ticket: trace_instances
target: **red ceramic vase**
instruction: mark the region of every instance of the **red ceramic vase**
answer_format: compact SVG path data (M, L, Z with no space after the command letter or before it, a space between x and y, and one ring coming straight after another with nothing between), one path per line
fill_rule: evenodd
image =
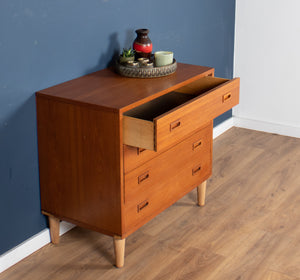
M133 43L133 49L135 50L137 59L138 58L143 57L151 59L152 49L153 48L152 43L148 36L149 30L147 29L139 29L135 31L137 34L137 36Z

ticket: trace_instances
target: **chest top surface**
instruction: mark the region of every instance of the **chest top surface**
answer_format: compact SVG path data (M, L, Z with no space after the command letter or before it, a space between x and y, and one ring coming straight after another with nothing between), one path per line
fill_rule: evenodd
M210 67L192 65L188 64L178 63L177 70L175 73L168 76L158 78L148 79L131 78L123 77L117 74L111 69L106 69L95 72L60 84L37 92L37 96L51 98L70 103L78 103L100 107L111 110L117 111L121 113L171 91L172 91L202 77L213 73L214 69Z

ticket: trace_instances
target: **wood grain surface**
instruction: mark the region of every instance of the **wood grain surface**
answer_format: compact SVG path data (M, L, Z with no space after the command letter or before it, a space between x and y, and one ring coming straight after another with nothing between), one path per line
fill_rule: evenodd
M103 110L94 110L85 106L80 106L38 96L37 101L39 160L41 203L42 210L59 218L88 228L112 235L122 235L121 224L122 190L121 185L122 178L121 174L119 118L118 114Z
M177 71L174 74L164 77L154 79L144 79L123 77L117 74L111 69L106 69L92 73L76 79L68 81L50 88L39 91L38 95L42 96L46 95L47 97L51 96L57 100L73 103L78 103L109 110L114 110L123 112L149 101L174 90L200 78L205 76L214 74L214 69L210 67L192 65L188 64L178 63ZM122 85L123 90L120 90L120 85Z
M158 279L237 280L300 280L300 139L292 138L238 128L233 128L214 140L213 176L208 180L206 206L201 208L196 205L197 192L194 190L126 239L126 265L121 269L114 268L113 241L111 237L81 228L75 228L61 237L61 242L57 245L49 244L1 274L0 280L72 280L76 279L93 280L107 279L112 280Z
M158 151L165 148L183 139L197 127L201 127L206 123L232 108L239 103L239 88L240 80L237 78L230 80L212 77L205 77L188 85L145 104L124 113L123 122L123 142L128 145Z
M126 235L141 226L189 192L211 176L212 164L212 121L209 125L201 129L169 150L148 161L125 175L124 179L125 189L125 229ZM201 145L194 147L194 143L199 143L201 140Z

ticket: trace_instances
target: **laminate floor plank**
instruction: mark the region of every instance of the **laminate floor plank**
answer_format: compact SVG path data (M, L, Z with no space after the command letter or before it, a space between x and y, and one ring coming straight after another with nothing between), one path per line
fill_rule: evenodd
M213 161L213 176L208 180L206 204L203 208L196 205L197 194L195 189L126 239L125 266L119 270L114 266L113 243L112 238L85 229L75 228L64 235L58 245L48 244L27 258L0 274L0 280L78 280L101 280L170 279L241 280L300 280L300 139L239 128L233 128L214 140Z
M177 221L181 216L186 215L184 214L190 210L189 206L190 207L196 207L197 198L196 197L190 197L190 199L181 200L175 204L171 207L167 208L164 212L155 217L156 218L152 220L143 226L140 230L141 232L148 234L146 235L157 236L161 232L166 229L166 230L170 229L171 226L172 228L173 223Z
M186 248L170 265L161 270L161 271L156 277L151 279L160 280L164 280L166 279L171 280L175 279L190 280L204 280L208 279L208 277L214 270L224 259L223 257L212 252L208 250L204 250L193 248Z
M268 270L262 279L263 280L299 280L300 278L296 278L292 277L289 276L275 271L269 270Z

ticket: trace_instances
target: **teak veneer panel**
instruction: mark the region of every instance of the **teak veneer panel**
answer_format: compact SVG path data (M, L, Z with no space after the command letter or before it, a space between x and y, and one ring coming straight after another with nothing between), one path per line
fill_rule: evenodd
M179 67L174 74L156 79L138 79L121 77L110 69L105 69L41 91L36 93L41 204L42 212L51 218L51 240L58 243L58 226L59 220L69 221L76 225L100 232L114 237L116 256L116 266L121 267L124 263L124 254L125 238L194 188L201 185L203 190L199 193L198 204L204 205L205 184L202 182L209 178L212 168L212 129L213 118L231 108L238 103L239 87L239 79L228 80L214 77L214 68L177 63ZM133 112L147 116L143 119L133 118L129 114ZM140 155L139 159L132 154L132 150ZM132 143L139 148L129 147L127 143ZM177 118L182 122L182 127L176 123ZM143 152L143 148L150 149Z
M123 120L123 142L128 145L157 151L161 150L183 139L197 127L201 127L206 123L238 104L239 100L239 79L228 80L214 77L204 77L184 87L178 89L174 91L124 113Z
M123 77L113 72L112 69L106 69L86 75L76 79L42 90L37 93L40 96L45 94L48 98L52 98L71 103L77 103L104 108L109 110L113 110L123 112L142 104L185 85L202 77L209 75L214 75L214 69L210 67L191 65L189 64L177 63L177 69L174 74L164 77L152 79L144 79Z
M169 143L178 141L197 127L201 127L206 123L227 111L234 106L238 104L239 100L239 78L227 82L210 91L206 92L195 99L181 106L175 110L165 115L158 117L155 121L157 145L156 150L161 149L166 147ZM170 125L176 121L180 122L180 127L173 129L170 134ZM228 101L224 101L224 95L226 95L230 92L231 97Z
M208 126L196 132L192 135L172 148L162 153L125 175L125 226L126 232L131 232L135 229L141 226L181 198L186 194L199 185L199 182L203 182L211 176L212 168L212 121ZM140 204L143 208L139 211L136 211Z
M143 149L126 145L123 146L124 156L124 172L125 174L129 172L148 161L156 157L164 151L158 151L158 152L151 150ZM203 130L202 134L207 129L207 124L203 125L205 126L199 127L199 130ZM203 145L201 145L201 149L203 149ZM211 126L209 125L208 125L209 128ZM208 141L207 139L206 142Z
M120 156L120 142L119 119L117 114L110 112L90 109L84 106L75 105L39 97L37 101L37 108L38 130L41 197L42 210L65 220L112 235L117 234L122 234L121 225L122 190L121 185L122 178Z

